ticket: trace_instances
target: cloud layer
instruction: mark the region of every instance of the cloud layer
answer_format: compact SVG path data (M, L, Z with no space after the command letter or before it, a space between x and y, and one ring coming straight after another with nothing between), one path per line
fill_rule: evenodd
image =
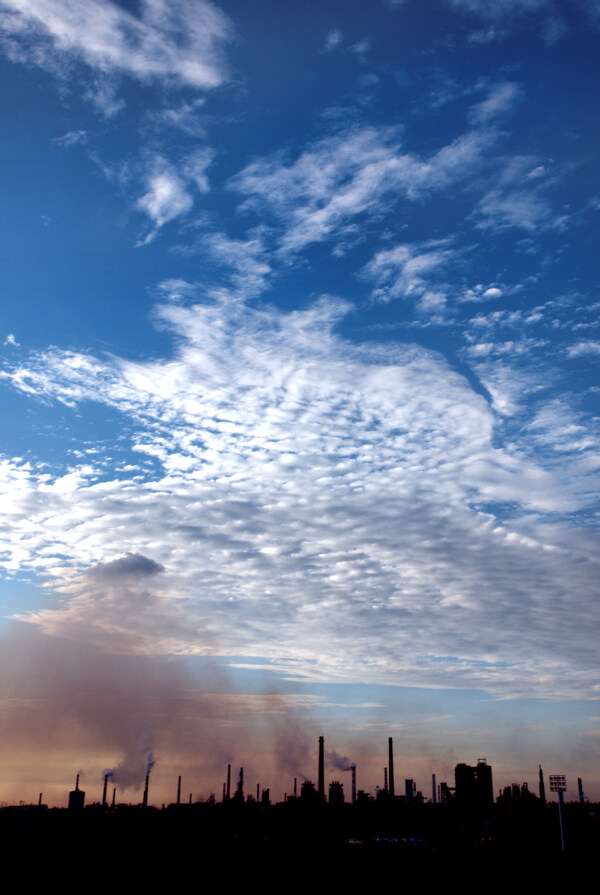
M591 695L595 684L594 655L587 638L597 570L590 541L555 520L586 505L575 483L514 451L493 447L493 415L485 400L436 353L412 345L351 345L334 333L345 306L325 298L305 312L256 311L228 301L162 305L159 316L176 336L178 351L171 361L140 363L53 351L33 357L12 375L17 388L76 407L100 400L133 422L130 450L154 464L154 473L85 462L56 477L24 464L4 463L6 511L12 521L4 565L36 568L64 595L62 605L25 616L49 633L101 642L110 635L113 647L144 652L188 651L254 655L290 665L296 674L319 678L485 687L504 693ZM513 507L509 521L500 522L494 510Z

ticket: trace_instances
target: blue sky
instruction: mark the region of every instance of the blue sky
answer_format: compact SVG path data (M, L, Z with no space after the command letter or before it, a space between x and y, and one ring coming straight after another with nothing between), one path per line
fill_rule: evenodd
M148 710L128 728L113 705L109 713L115 736L105 741L72 694L79 667L93 654L98 683L119 690L110 662L169 662L179 693L196 693L195 718L202 727L210 693L224 725L198 775L210 777L235 736L229 699L241 706L251 760L284 778L291 768L274 758L272 716L370 757L391 731L402 743L406 775L427 774L484 752L506 782L533 776L540 760L561 764L550 771L584 776L599 797L598 758L598 369L600 353L597 235L600 206L597 111L600 6L596 0L358 0L354 2L243 2L4 0L0 3L4 299L0 310L3 506L0 602L5 643L5 799L31 776L48 724L64 710L80 732L68 742L56 738L51 774L57 800L74 761L93 776L110 762L134 767L138 725L167 768L185 760L175 734L166 745L159 673L122 672L141 687ZM26 675L19 657L57 655L54 679L36 659ZM20 753L14 758L14 732L27 729ZM53 707L33 724L34 703Z

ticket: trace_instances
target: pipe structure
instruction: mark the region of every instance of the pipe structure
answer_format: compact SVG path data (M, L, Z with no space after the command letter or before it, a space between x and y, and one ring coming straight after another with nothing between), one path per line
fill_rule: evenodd
M102 797L102 807L107 807L107 792L108 774L104 774L103 796Z
M112 808L115 808L116 802L116 787L113 787L112 804Z
M356 802L356 766L355 764L351 767L352 779L352 790L351 803L354 805Z
M181 780L182 780L181 776L178 776L177 800L177 805L180 805L181 799Z
M432 773L432 800L433 804L437 804L437 796L436 779L436 775Z
M226 795L228 800L230 799L231 795L231 764L228 764L227 769L227 782Z
M142 807L145 809L148 805L148 800L149 778L149 774L146 774L145 781L145 785L143 797Z
M320 802L324 802L325 800L324 766L324 736L319 736L319 750L318 773L318 797Z
M388 741L389 759L388 763L389 769L389 793L392 799L395 797L394 775L393 758L393 742L392 737L389 737Z

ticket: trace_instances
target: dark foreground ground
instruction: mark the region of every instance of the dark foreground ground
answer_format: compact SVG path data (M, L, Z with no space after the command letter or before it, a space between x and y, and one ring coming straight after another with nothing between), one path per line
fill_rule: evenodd
M565 806L566 852L561 852L556 811L550 808L527 816L469 820L439 806L424 806L421 815L394 808L358 812L349 805L333 812L329 806L302 811L301 807L216 805L175 807L161 811L124 806L112 811L93 806L79 812L33 808L8 808L0 811L0 845L5 873L21 886L51 886L63 891L78 891L96 884L104 889L170 891L192 888L196 891L314 893L428 891L450 889L471 892L519 890L596 885L600 838L600 806Z

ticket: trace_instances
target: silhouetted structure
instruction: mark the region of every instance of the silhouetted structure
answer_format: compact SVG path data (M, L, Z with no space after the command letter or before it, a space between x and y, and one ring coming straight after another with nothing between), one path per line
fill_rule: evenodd
M84 808L85 798L85 792L79 789L79 783L80 775L77 773L76 780L76 786L74 790L69 793L68 808L71 810L81 810Z
M344 799L343 784L339 781L332 781L329 785L329 804L335 806L344 805Z
M147 808L148 804L149 777L149 773L147 773L145 777L145 784L142 805L143 808Z
M238 782L236 792L234 796L234 799L239 802L239 801L243 802L244 800L243 788L244 776L243 767L241 767L239 771Z
M318 796L320 801L324 803L325 797L324 768L324 736L319 736L319 749L318 772Z
M539 797L543 804L546 805L546 799L544 779L543 772L541 765L539 765Z
M483 815L490 813L493 806L492 768L484 759L477 759L477 766L469 766L465 764L458 764L455 769L455 799L458 807L466 814Z
M388 751L389 755L388 764L389 792L391 799L395 798L394 772L393 757L393 742L392 737L388 737Z
M300 799L303 804L315 804L318 799L318 795L313 782L309 780L305 780L302 784L301 788Z

